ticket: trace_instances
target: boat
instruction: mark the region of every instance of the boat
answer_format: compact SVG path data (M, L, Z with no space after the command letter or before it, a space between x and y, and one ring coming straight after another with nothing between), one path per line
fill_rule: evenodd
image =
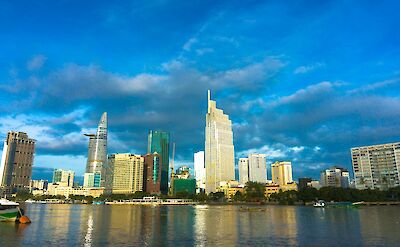
M16 220L20 213L19 205L20 204L12 201L10 201L4 198L1 198L0 201L0 221L16 221Z
M313 205L315 207L325 207L325 201L321 200L316 201Z
M26 203L35 203L37 201L30 199L29 199L24 202Z

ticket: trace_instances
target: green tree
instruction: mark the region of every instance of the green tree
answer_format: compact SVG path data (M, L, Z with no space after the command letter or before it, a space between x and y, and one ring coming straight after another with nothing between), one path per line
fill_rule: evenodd
M250 181L248 182L247 182L245 187L246 195L246 201L251 202L256 202L265 201L265 188L264 184Z

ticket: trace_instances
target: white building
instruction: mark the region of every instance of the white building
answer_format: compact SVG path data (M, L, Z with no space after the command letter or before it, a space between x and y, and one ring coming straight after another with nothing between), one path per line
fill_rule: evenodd
M350 183L350 175L347 169L336 167L332 167L332 168L325 170L321 172L320 181L320 186L323 187L337 187L348 188Z
M249 154L248 158L249 172L249 181L251 181L261 183L266 183L267 177L266 156L265 154Z
M194 167L195 171L196 185L198 192L206 190L205 189L206 172L205 165L205 155L204 151L199 151L194 154Z
M355 187L358 189L379 189L384 190L398 186L400 186L400 141L395 143L391 143L371 146L357 147L351 149L353 170L355 179Z
M240 184L246 184L249 180L249 159L247 158L239 158L238 168L239 172L239 180Z
M224 114L223 110L216 108L216 101L211 100L210 91L208 91L208 108L206 116L205 141L205 156L206 178L206 193L217 192L216 191L220 181L229 181L235 179L234 150L233 139L232 123L228 115Z

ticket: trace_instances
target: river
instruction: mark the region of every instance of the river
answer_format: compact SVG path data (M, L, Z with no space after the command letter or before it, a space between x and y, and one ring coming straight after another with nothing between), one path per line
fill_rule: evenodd
M400 206L373 206L356 209L342 208L317 208L302 206L256 206L254 210L246 211L241 210L239 206L230 205L216 206L156 206L106 205L30 204L24 206L26 214L33 222L28 225L9 223L0 223L0 246L131 246L400 246Z

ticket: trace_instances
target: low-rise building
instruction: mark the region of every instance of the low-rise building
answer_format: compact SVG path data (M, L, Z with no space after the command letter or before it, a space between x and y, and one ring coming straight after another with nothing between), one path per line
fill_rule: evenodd
M338 187L347 188L349 187L350 179L350 175L348 170L346 169L334 166L329 169L325 170L321 172L320 183L321 187Z
M225 196L228 200L232 200L236 193L239 192L243 194L245 193L244 185L239 183L238 181L232 180L230 181L222 181L219 183L219 187L217 188L217 192L223 192Z
M104 188L94 188L76 187L78 188L65 186L54 183L50 183L48 186L47 195L59 195L64 196L68 198L72 195L88 196L92 196L94 198L101 196L104 192Z

